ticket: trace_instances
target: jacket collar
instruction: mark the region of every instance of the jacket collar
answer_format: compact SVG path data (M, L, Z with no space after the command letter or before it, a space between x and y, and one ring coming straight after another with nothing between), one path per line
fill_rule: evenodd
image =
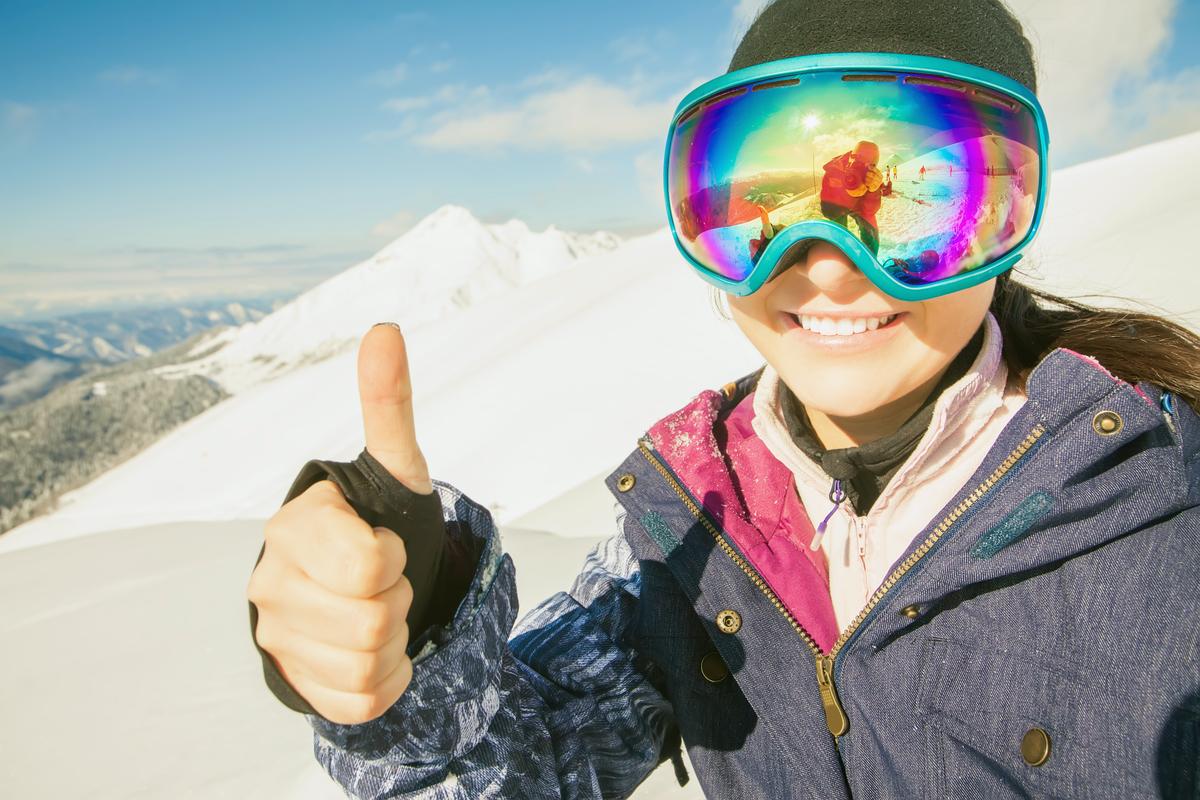
M936 559L937 568L922 569L922 578L913 589L937 597L969 583L1022 571L1094 547L1180 507L1189 492L1177 443L1165 425L1153 387L1133 386L1116 378L1094 360L1061 347L1048 354L1030 374L1026 400L960 493L932 519L954 518L955 535L941 538L948 557ZM773 570L798 572L809 577L792 582L806 590L789 598L776 592L823 649L838 636L827 591L827 575L808 550L814 530L797 498L791 471L769 452L752 427L754 374L726 386L725 391L706 390L650 428L646 438L696 503L754 563L776 558ZM935 415L941 426L952 426L956 413L979 394L979 386L999 376L1001 367L995 348L984 347L981 368L966 375ZM1024 522L1030 523L1012 545L1039 522L1054 523L1058 511L1073 521L1071 537L1038 537L1011 547L993 535L991 550L979 547L995 530L1014 531ZM1113 436L1098 433L1094 421L1101 412L1121 416L1122 430ZM1127 469L1129 461L1155 449L1142 468ZM1089 494L1070 490L1091 480L1096 488ZM927 539L923 534L914 539L913 551ZM1002 482L1007 489L1002 493L991 491ZM1136 494L1137 503L1119 502ZM1104 517L1087 524L1091 513ZM1102 474L1113 480L1093 480Z
M945 389L935 403L932 418L925 433L876 502L876 507L882 508L891 494L906 481L917 478L922 469L940 469L955 451L944 449L939 463L927 463L929 455L965 428L982 426L1003 403L1008 374L1002 355L1003 341L998 322L989 311L984 319L984 341L972 365L960 379ZM792 439L782 412L781 399L783 384L778 372L767 364L752 397L754 430L775 458L817 491L825 491L831 486L831 479L816 462L801 450ZM958 435L957 440L964 444L970 437Z

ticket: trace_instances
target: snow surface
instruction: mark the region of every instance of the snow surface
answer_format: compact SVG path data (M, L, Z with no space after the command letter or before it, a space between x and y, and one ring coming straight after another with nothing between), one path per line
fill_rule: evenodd
M11 553L0 559L0 634L6 656L0 660L0 796L17 800L130 800L212 798L232 800L337 800L346 796L313 758L312 731L304 717L280 705L264 686L261 659L250 641L245 586L261 543L262 520L215 523L185 523L119 531ZM504 530L505 547L518 566L518 594L524 609L561 587L562 576L577 572L594 541L519 530ZM701 799L695 780L680 790L669 763L654 771L635 796L644 800Z

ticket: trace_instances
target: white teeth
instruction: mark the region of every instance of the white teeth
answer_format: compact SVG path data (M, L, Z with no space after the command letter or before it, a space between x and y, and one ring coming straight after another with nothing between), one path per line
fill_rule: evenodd
M825 336L848 336L879 328L888 324L894 319L896 315L891 315L883 317L850 319L846 318L833 319L805 315L798 318L803 328Z

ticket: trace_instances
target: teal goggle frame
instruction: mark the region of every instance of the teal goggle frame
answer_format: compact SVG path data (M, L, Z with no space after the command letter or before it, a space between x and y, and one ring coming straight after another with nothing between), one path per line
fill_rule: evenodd
M952 293L989 280L1014 266L1037 234L1044 210L1049 178L1049 138L1044 113L1035 95L1020 83L994 71L948 59L892 53L839 53L801 56L749 67L713 79L693 90L679 103L668 132L664 162L664 193L672 236L682 255L705 281L733 295L746 296L756 291L782 268L784 257L800 243L809 240L826 240L841 249L876 287L887 294L903 301L920 301ZM829 92L838 92L837 80L855 83L873 81L915 85L914 92L971 94L989 97L991 106L1011 105L1013 128L1021 118L1025 151L1036 149L1037 195L1028 229L1016 243L963 271L922 281L906 260L878 258L878 237L874 250L843 223L812 217L786 224L763 241L751 267L747 258L743 277L722 275L691 252L680 233L672 193L672 166L690 170L698 176L712 172L702 145L685 145L685 164L671 164L681 123L692 122L712 108L721 109L756 91L783 86L803 86L807 80L827 80ZM980 165L960 165L960 187L984 174ZM755 133L753 119L738 140L724 142L725 153L736 150ZM816 195L816 165L817 160L814 146L811 193ZM693 141L700 141L700 134L695 132ZM954 164L949 164L952 181ZM925 180L924 166L919 179Z

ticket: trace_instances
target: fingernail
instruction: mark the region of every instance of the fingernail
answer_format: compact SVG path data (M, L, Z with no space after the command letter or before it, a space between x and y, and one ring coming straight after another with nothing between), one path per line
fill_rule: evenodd
M400 327L397 323L389 321L381 322L376 323L371 327L377 327L381 325L385 325L390 326L394 328L399 331Z

